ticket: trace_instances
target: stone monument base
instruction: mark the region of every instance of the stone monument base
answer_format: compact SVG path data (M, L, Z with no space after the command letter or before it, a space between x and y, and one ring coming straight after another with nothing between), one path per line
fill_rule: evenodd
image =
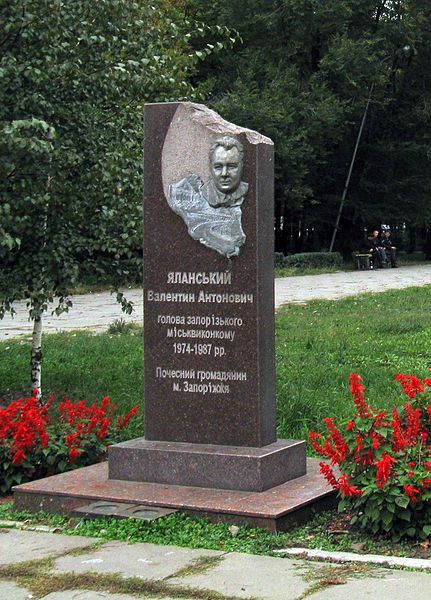
M154 441L138 438L109 447L109 479L199 487L261 492L306 474L306 446L304 441L288 440L279 440L263 447L239 447L222 445L196 444L181 442Z
M271 531L282 531L299 522L303 522L311 518L314 512L335 507L337 502L335 493L319 472L319 459L307 459L307 474L287 482L263 492L251 492L230 490L116 480L108 478L108 464L103 463L57 475L17 486L13 490L16 510L35 512L42 511L57 514L70 514L76 509L97 501L123 502L151 507L161 507L179 510L191 516L207 518L214 522L221 522L265 528Z

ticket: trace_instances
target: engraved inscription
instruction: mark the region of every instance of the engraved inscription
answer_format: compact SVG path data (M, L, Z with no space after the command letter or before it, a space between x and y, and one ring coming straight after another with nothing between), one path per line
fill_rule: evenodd
M165 369L160 367L156 367L156 378L164 380L172 380L172 391L177 392L182 392L206 395L209 394L229 394L231 390L229 383L236 382L247 381L247 373L244 371L218 371L187 369Z
M247 330L247 320L240 316L229 314L234 305L254 304L254 295L247 292L238 293L229 291L229 286L234 285L232 271L169 271L164 275L166 283L173 287L162 292L147 290L147 301L166 303L154 319L159 331L159 338L163 345L165 360L172 360L174 364L183 363L183 368L170 368L169 362L162 367L156 367L155 376L161 383L165 382L173 392L208 396L220 394L229 395L239 391L242 382L247 382L247 372L239 370L222 371L225 361L237 356L238 346ZM212 370L199 370L191 367L196 365L195 360L209 359L212 366ZM183 314L177 314L173 303L190 303ZM227 309L220 314L215 314L215 308L222 304ZM207 287L199 290L199 286L215 285L216 292ZM205 314L199 314L202 309L210 311Z
M179 181L169 186L168 202L171 209L181 217L186 225L190 236L204 245L229 258L238 256L247 238L242 228L242 214L241 207L248 189L248 183L241 181L243 166L243 148L241 143L233 137L225 136L216 141L209 151L209 158L211 178L205 184L198 175L191 173Z

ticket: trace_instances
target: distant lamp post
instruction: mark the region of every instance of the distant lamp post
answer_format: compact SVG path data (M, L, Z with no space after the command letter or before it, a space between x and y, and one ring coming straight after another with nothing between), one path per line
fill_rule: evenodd
M373 82L370 87L358 134L355 145L349 169L343 191L337 215L329 250L329 253L333 251L335 240L339 226L339 224L343 209L349 186L354 164L355 162L358 149L362 135L372 97L376 83ZM407 44L406 44L397 52L410 62L410 61L415 51L413 47ZM381 62L385 62L392 57L387 57Z

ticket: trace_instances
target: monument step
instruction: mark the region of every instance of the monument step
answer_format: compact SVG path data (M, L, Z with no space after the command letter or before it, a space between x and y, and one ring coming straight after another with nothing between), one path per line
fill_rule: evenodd
M310 518L315 510L325 510L336 506L336 494L319 473L319 459L307 459L307 474L264 492L251 492L148 483L108 479L108 463L102 463L16 486L14 490L15 509L33 512L43 511L58 514L67 514L82 506L98 501L126 502L153 507L161 507L177 509L192 516L205 517L214 522L222 522L266 528L272 531L284 531L294 523L303 522Z
M192 444L183 442L153 441L142 438L138 438L109 447L109 478L113 479L210 488L252 491L260 492L274 487L306 473L306 446L304 441L288 440L280 440L262 447L252 447L203 444Z

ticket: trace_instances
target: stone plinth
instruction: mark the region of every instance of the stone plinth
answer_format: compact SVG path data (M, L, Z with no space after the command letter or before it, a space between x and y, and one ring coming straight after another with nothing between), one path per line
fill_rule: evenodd
M145 437L112 447L109 451L109 476L113 479L236 490L263 491L306 473L305 442L276 441L273 249L273 143L269 138L226 121L205 106L186 102L145 105L144 186L144 327L145 349Z
M144 326L145 348L145 438L149 440L260 447L275 442L275 400L273 242L273 144L268 138L229 123L204 106L190 103L147 104L145 111L144 190ZM241 206L230 210L241 211L241 224L245 237L239 255L229 258L191 236L184 216L176 213L169 204L169 186L175 185L190 173L205 183L211 179L209 153L213 144L227 134L242 142L244 154L242 178L249 186ZM215 237L218 232L217 209L206 220L214 219ZM192 204L183 190L184 205ZM207 235L205 227L198 221L203 236Z
M181 510L192 516L208 517L213 522L223 522L248 525L254 527L263 527L273 531L284 530L293 524L310 518L315 510L325 510L336 506L336 494L321 475L318 466L319 460L307 459L307 475L292 480L263 492L236 491L178 485L169 485L109 479L107 462L20 485L14 488L15 509L36 512L41 510L51 513L64 514L95 501L103 500L117 502L128 502L151 507L157 506Z
M115 445L110 449L109 464L109 478L113 479L210 488L253 491L263 491L305 474L306 470L305 451L305 441L278 441L260 448L163 442L152 442L141 438Z

